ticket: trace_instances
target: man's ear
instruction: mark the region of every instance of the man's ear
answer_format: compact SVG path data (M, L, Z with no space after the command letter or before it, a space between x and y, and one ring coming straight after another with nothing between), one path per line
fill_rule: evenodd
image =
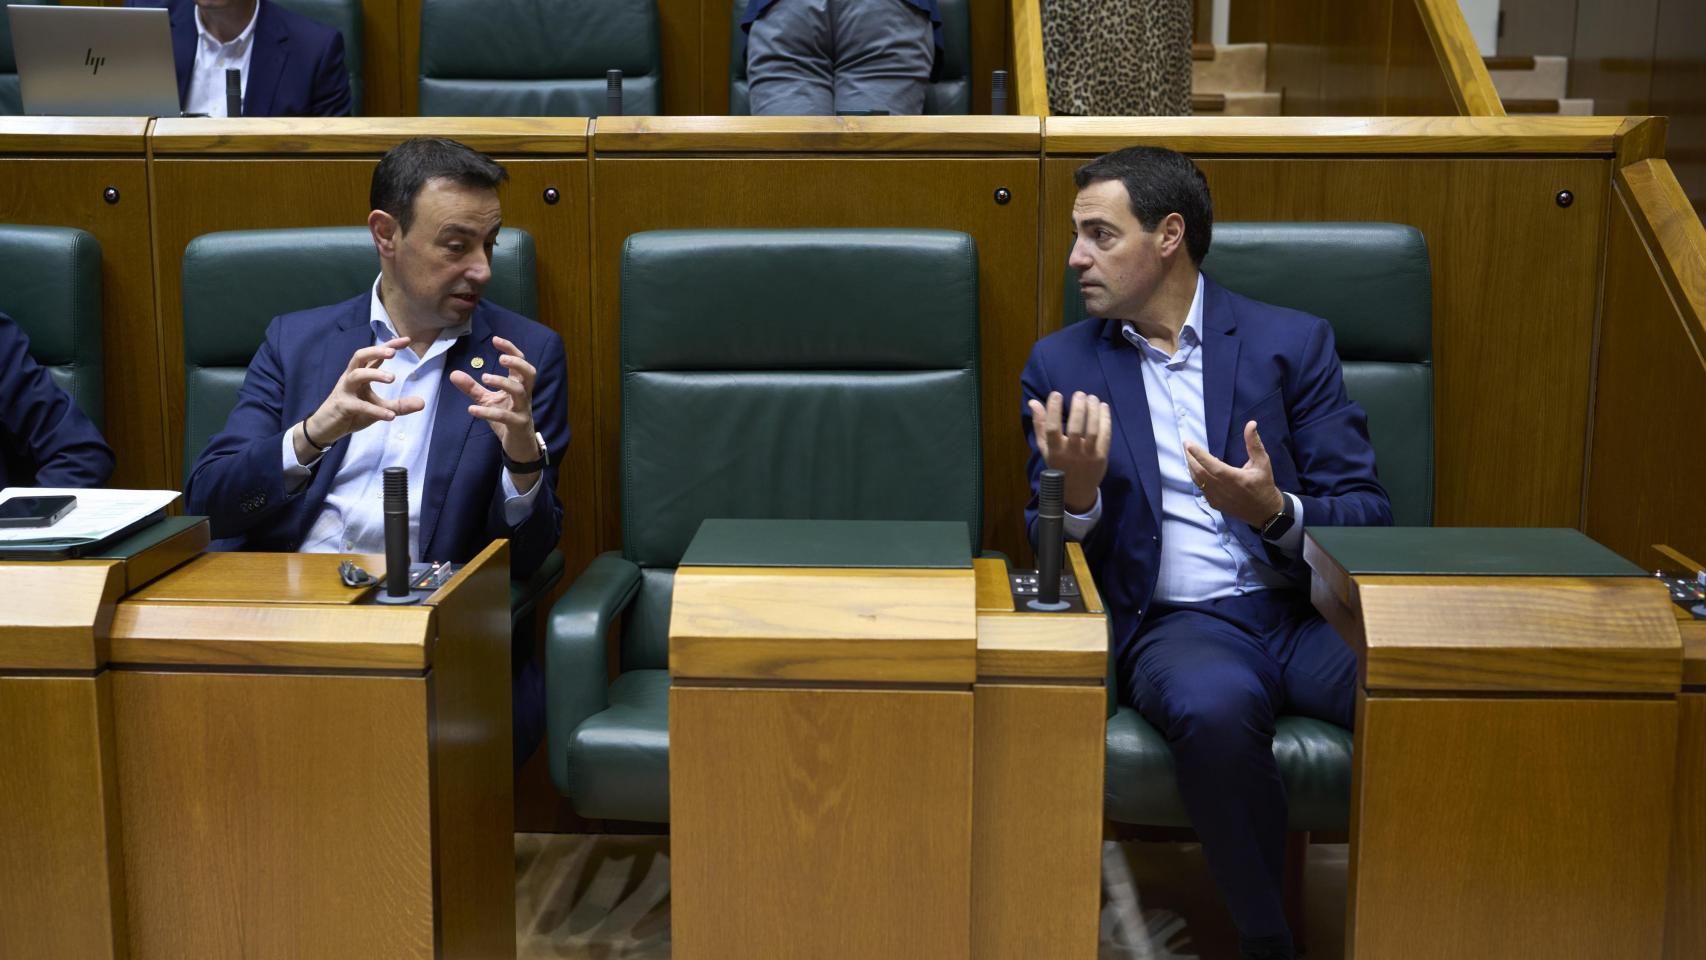
M368 222L371 236L382 259L388 259L395 255L396 247L402 232L397 220L388 213L381 210L374 210L369 213Z
M1185 237L1186 225L1181 215L1175 211L1163 218L1158 231L1160 238L1160 253L1165 258L1170 257L1185 248Z

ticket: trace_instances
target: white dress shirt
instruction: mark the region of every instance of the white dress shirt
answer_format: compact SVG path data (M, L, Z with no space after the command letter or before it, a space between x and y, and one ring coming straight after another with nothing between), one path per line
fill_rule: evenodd
M426 406L419 412L377 422L348 436L349 444L320 512L300 547L301 552L384 553L384 537L382 469L398 465L408 469L410 554L413 561L423 560L419 535L424 486L440 389L457 389L446 385L445 356L456 340L470 333L470 323L444 330L421 357L410 348L403 348L379 367L394 376L393 383L372 383L373 394L385 400L418 395ZM513 527L525 521L544 481L537 482L523 495L506 469L501 471L506 522ZM284 434L282 450L285 489L293 495L307 483L319 455L307 463L298 461L293 441L294 423ZM377 279L370 297L370 322L376 346L399 336L380 298Z
M1149 342L1128 322L1121 333L1144 358L1143 381L1160 472L1162 501L1161 555L1154 599L1165 602L1195 602L1292 584L1291 580L1248 550L1232 534L1228 519L1212 507L1192 479L1184 452L1187 440L1207 451L1202 339L1203 281L1200 275L1175 354L1169 355ZM1067 535L1081 541L1099 521L1102 507L1100 493L1088 514L1064 516ZM1300 550L1304 518L1301 500L1286 492L1295 513L1295 524L1275 545L1293 557Z
M245 28L230 42L222 43L209 32L203 22L198 6L194 12L198 40L184 109L186 113L206 115L212 117L227 117L225 72L229 69L238 69L241 73L241 89L246 95L255 28L260 6L258 1L254 12Z

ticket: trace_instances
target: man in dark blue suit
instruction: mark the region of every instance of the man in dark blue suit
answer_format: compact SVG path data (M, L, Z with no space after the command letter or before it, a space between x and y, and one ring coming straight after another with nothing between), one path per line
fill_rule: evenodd
M1212 207L1205 178L1190 160L1170 150L1132 147L1097 159L1076 171L1072 259L1090 318L1038 342L1023 374L1033 490L1045 465L1064 470L1068 535L1081 541L1112 616L1121 694L1170 742L1181 792L1216 882L1240 932L1246 958L1290 958L1294 952L1280 897L1288 800L1272 752L1275 715L1280 711L1322 718L1348 728L1353 722L1356 658L1309 604L1300 550L1303 525L1390 525L1390 504L1377 480L1364 412L1346 395L1330 326L1322 319L1240 297L1198 271L1211 239Z
M551 329L482 299L501 222L498 187L507 172L477 151L450 140L415 139L390 150L374 171L368 223L382 266L372 289L342 303L274 318L250 366L231 417L193 466L186 489L188 511L209 516L216 549L362 553L384 553L381 471L388 466L408 468L412 558L466 562L497 537L509 538L512 577L532 575L560 538L562 510L556 494L557 462L568 444L564 343ZM515 665L518 763L538 740L543 688L524 651Z
M349 116L353 108L342 35L337 30L295 13L269 0L127 0L127 6L168 9L181 106L186 113L227 116L224 73L228 68L242 71L242 116Z
M11 486L69 487L88 488L103 485L112 473L115 457L97 429L71 398L30 355L28 338L9 316L0 312L0 488Z

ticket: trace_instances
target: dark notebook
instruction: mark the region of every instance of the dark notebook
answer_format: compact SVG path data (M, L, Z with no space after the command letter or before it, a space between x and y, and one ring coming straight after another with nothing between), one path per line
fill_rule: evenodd
M1307 534L1350 575L1549 576L1574 577L1643 576L1645 571L1578 531L1565 528L1325 527L1307 529Z
M705 519L680 561L681 565L867 568L926 568L971 569L970 539L966 524L959 521L897 521Z

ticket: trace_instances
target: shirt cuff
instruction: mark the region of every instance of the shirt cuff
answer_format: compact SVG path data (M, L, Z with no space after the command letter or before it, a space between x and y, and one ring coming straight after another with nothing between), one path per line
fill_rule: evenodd
M1082 515L1063 509L1063 528L1066 535L1073 540L1081 542L1095 527L1102 515L1102 499L1098 488L1096 501L1088 512Z
M1294 513L1294 522L1288 531L1277 540L1272 542L1274 546L1288 556L1297 557L1300 553L1305 521L1303 503L1296 495L1289 493L1282 493L1291 502Z
M284 432L282 443L282 463L284 487L287 494L295 494L307 483L311 475L311 469L323 456L323 452L305 465L298 461L293 442L293 434L297 427L293 425Z
M545 476L541 475L536 483L525 493L520 493L507 467L502 472L502 487L505 495L504 508L505 521L511 528L516 527L526 520L531 512L534 501L545 484Z

